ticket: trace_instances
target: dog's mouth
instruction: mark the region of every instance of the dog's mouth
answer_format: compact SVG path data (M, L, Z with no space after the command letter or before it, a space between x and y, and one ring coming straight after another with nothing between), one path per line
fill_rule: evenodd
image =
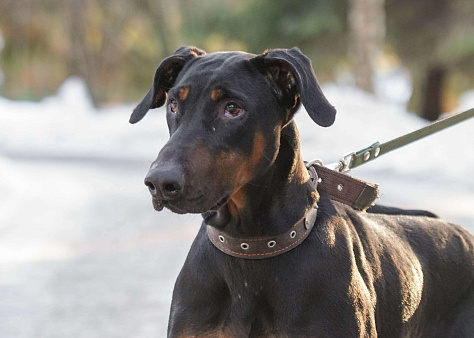
M152 201L153 206L156 211L162 211L165 207L171 211L178 214L182 214L191 213L192 211L185 210L166 200L160 200L153 198Z
M211 207L207 207L208 203L203 203L206 196L202 195L201 196L194 198L184 200L174 201L163 200L154 198L152 200L153 206L156 211L162 211L165 207L171 211L175 213L181 214L192 213L199 213L214 212L218 210L228 202L229 196L227 195L221 198Z
M206 211L217 211L219 209L228 202L229 198L229 196L224 196L226 197L221 198L213 207Z
M162 211L165 206L165 202L167 201L160 200L153 198L152 197L152 202L153 206L156 211Z

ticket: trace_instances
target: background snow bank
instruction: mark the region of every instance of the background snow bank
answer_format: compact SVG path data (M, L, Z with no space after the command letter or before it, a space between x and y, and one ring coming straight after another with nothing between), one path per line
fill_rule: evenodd
M0 97L0 152L11 157L45 158L107 159L125 161L151 161L168 138L168 133L163 109L152 110L141 123L132 126L127 122L134 105L126 105L97 110L93 108L87 89L81 79L70 78L63 85L56 96L46 98L40 103L10 101ZM317 157L327 162L333 162L343 155L367 146L377 141L383 142L427 125L425 121L408 112L400 105L387 102L353 88L326 84L324 91L329 100L336 106L338 112L335 124L329 128L320 128L313 123L303 109L295 116L301 135L303 153L306 159ZM469 156L474 148L473 121L468 121L406 148L382 157L370 166L379 170L393 170L398 172L431 175L457 175L473 183L474 156ZM474 91L465 93L461 100L462 110L474 106Z
M148 192L142 182L149 165L168 138L164 110L152 110L141 123L130 125L128 120L134 105L126 105L97 110L93 108L88 92L81 80L72 78L65 82L56 95L45 99L39 103L10 101L0 97L0 300L0 337L160 337L165 336L169 306L173 284L200 223L200 216L192 215L179 216L166 211L157 214L152 209ZM389 154L352 172L354 176L381 184L381 203L410 208L425 208L474 231L474 120L466 122ZM378 87L380 99L345 86L327 85L322 89L338 110L336 124L330 128L317 127L302 109L295 117L301 133L302 151L305 159L321 158L325 163L335 162L341 156L379 141L385 141L424 126L425 122L405 111L400 104L403 99L403 84L388 82ZM467 92L460 101L463 110L474 106L474 92ZM391 89L402 93L392 101Z
M149 159L158 149L155 134L163 143L167 134L167 127L161 123L154 123L142 124L135 128L131 127L127 120L134 105L127 105L98 110L93 107L89 94L83 81L77 78L70 78L59 89L57 95L45 98L41 103L10 101L0 97L0 151L10 156L37 157L74 157L93 158L140 159ZM154 116L149 119L157 121L161 114L149 114Z

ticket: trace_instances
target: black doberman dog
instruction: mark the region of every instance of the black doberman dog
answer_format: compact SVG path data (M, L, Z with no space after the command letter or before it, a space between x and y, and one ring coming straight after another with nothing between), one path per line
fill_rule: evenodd
M182 47L162 62L156 71L152 88L133 112L130 123L138 122L150 109L166 105L170 139L151 166L145 181L152 195L155 209L167 208L177 213L202 213L204 220L176 283L171 309L168 332L170 337L474 337L474 237L463 228L432 217L407 215L423 213L374 206L366 212L358 211L342 203L331 200L325 191L316 190L300 154L298 133L292 118L302 103L313 120L320 126L328 127L335 121L335 109L322 94L308 58L297 49L271 51L258 55L241 52L206 53L194 47ZM247 259L227 254L211 241L211 231L218 231L222 244L227 238L245 239L241 250L247 250L254 242L287 233L314 209L315 201L320 206L312 224L305 223L307 237L283 254L266 259ZM268 247L276 244L269 240ZM296 237L295 230L289 236Z

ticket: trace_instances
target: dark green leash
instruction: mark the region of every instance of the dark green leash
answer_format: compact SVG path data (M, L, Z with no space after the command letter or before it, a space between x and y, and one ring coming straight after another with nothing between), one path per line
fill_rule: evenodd
M349 154L340 159L334 166L334 169L340 172L346 172L361 165L369 162L377 158L382 155L416 141L424 137L428 136L453 125L473 117L474 115L474 107L466 111L458 113L430 124L422 128L384 143L377 142L364 149Z

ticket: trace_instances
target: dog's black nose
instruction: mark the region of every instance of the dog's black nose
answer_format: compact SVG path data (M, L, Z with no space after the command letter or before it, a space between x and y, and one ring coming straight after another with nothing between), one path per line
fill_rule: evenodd
M152 196L156 197L161 195L164 199L169 200L176 199L181 196L183 192L184 184L184 176L182 170L178 167L169 167L165 168L156 168L151 170L148 174L145 179L145 185L148 186L150 192Z

